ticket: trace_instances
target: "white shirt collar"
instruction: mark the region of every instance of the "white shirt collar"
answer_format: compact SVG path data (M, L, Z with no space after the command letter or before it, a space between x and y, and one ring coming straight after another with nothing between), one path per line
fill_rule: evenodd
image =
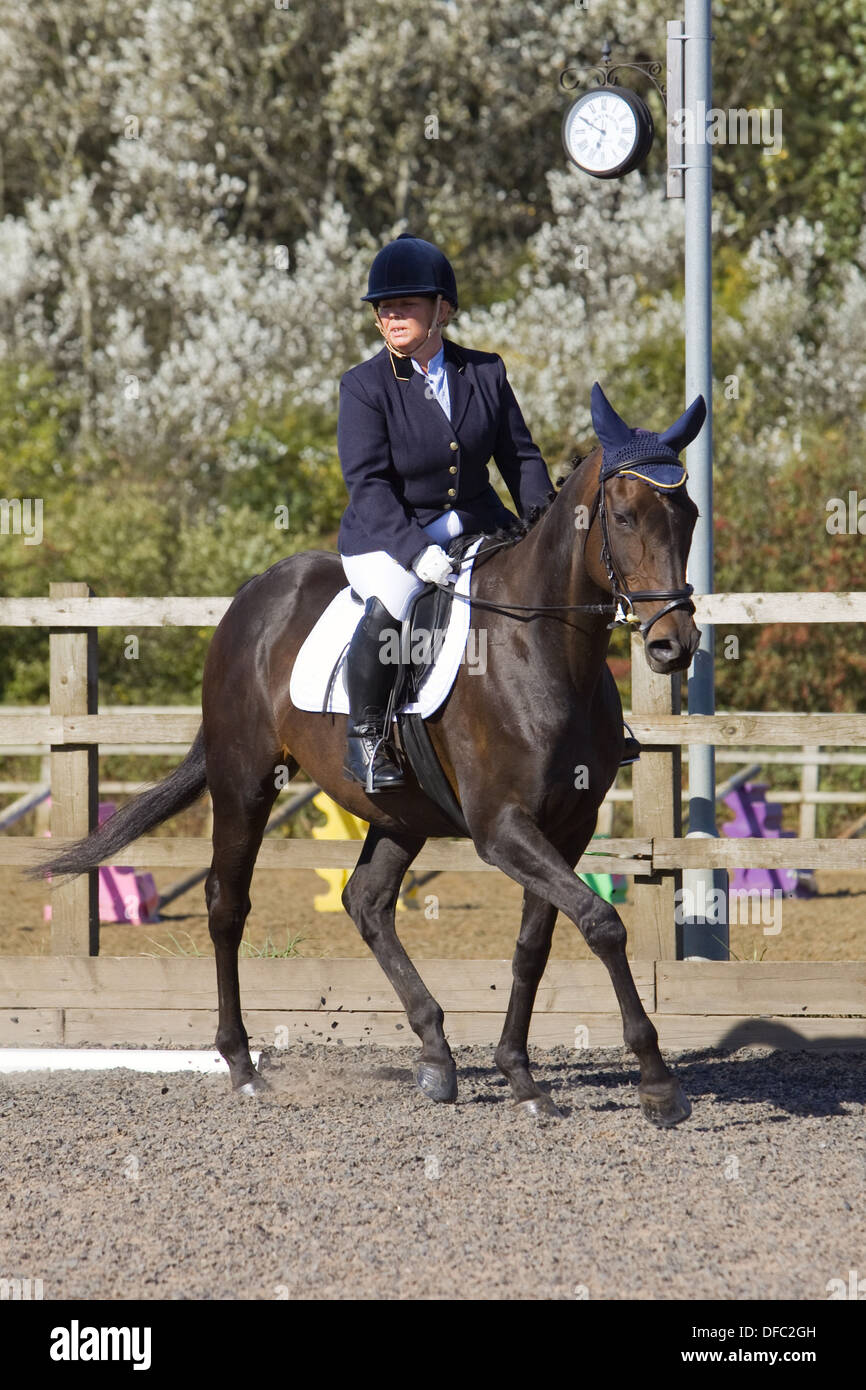
M444 370L444 344L431 359L428 365L426 373L413 356L412 360L414 369L422 374L428 374L437 375Z

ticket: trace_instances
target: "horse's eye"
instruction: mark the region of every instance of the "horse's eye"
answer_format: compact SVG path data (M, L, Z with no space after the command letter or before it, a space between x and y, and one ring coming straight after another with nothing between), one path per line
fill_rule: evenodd
M613 511L614 519L617 524L628 527L632 525L632 519L630 514L619 511Z

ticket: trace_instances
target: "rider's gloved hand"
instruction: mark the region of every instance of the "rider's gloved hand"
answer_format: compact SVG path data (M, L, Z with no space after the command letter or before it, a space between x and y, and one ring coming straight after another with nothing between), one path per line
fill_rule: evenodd
M454 578L454 573L450 559L440 546L433 544L420 553L412 563L412 569L423 583L445 583Z

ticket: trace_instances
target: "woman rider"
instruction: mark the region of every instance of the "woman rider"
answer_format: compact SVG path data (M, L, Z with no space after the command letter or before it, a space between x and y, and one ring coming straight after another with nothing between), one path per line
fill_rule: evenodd
M380 660L382 634L402 622L415 595L429 582L444 583L455 576L444 546L460 533L487 533L516 524L514 515L500 501L490 483L486 464L493 457L521 516L548 500L553 491L544 460L532 440L498 355L460 348L441 335L458 303L455 275L445 255L432 244L405 233L379 251L370 269L367 300L386 344L378 354L347 372L341 380L337 447L350 500L340 526L338 545L349 584L365 602L365 613L348 648L346 678L350 715L345 773L379 792L403 785L403 775L385 741L385 717L395 669Z

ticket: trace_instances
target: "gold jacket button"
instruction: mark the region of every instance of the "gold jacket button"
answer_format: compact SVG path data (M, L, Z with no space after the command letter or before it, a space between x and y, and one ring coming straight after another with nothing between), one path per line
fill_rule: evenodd
M448 490L448 496L451 497L457 496L456 489L452 488Z
M451 503L448 503L444 504L444 510L450 510L452 505Z
M449 466L449 474L456 474L458 470L456 465Z
M450 441L450 449L455 452L459 446L457 441Z

